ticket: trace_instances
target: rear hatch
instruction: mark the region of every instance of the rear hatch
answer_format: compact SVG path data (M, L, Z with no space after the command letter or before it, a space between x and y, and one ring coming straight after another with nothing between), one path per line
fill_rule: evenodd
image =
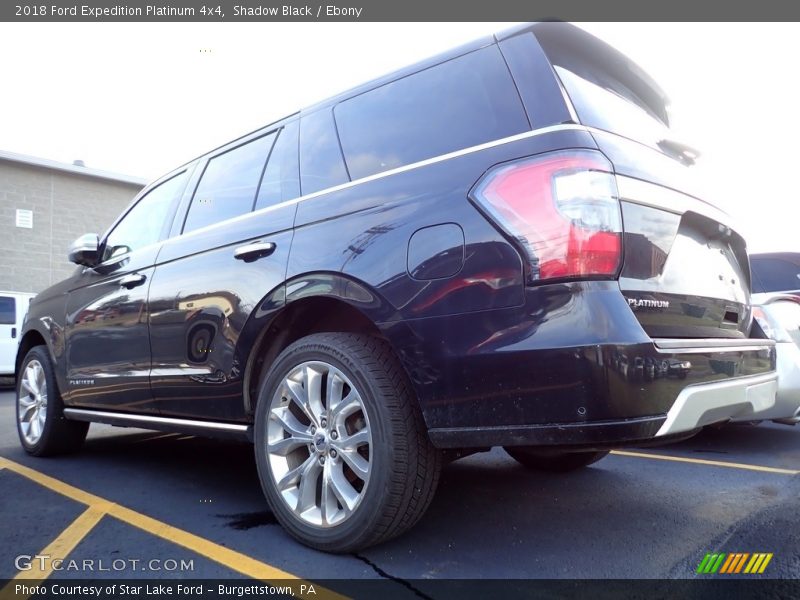
M735 230L728 215L700 198L692 167L698 152L675 140L670 129L667 96L649 75L624 55L580 29L566 23L541 23L532 28L574 109L574 119L590 128L597 145L613 165L622 209L623 233L623 263L618 282L639 322L652 338L735 338L748 336L751 322L749 303L750 275L744 240Z

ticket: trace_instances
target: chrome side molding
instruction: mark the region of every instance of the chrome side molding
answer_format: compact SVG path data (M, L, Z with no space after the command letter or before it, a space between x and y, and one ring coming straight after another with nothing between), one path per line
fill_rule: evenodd
M88 409L64 408L64 417L75 420L101 423L119 426L179 432L192 432L213 437L221 437L249 439L250 435L250 425L243 424L197 420L113 412Z

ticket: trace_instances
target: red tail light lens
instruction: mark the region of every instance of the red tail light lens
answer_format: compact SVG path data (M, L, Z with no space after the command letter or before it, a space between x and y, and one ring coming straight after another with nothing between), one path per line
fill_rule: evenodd
M472 192L473 201L498 225L521 246L527 256L530 267L529 281L569 278L615 277L621 262L622 219L612 165L598 152L580 150L551 153L502 165L488 172Z

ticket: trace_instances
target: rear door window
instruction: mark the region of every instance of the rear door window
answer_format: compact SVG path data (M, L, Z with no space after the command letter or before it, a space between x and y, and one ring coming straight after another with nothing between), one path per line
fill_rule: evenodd
M270 154L266 169L259 189L255 209L257 210L299 197L300 193L298 147L298 121L288 124L281 130Z
M497 46L491 45L384 85L347 100L336 106L334 112L344 154L351 178L356 179L529 130L530 126L520 98L508 69Z
M300 127L300 168L303 194L309 194L347 182L349 178L345 167L331 109L322 109L302 117Z
M16 322L16 308L15 299L12 297L0 296L0 325L14 325Z
M229 150L210 159L197 186L185 222L183 232L185 233L250 212L254 206L256 193L270 150L275 139L275 133L271 133Z

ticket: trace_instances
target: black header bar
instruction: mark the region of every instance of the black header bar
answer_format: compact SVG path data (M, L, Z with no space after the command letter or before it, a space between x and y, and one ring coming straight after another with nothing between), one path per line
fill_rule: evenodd
M530 21L552 20L587 21L800 21L800 3L783 0L767 0L720 3L691 0L673 0L658 2L635 0L493 0L489 2L469 2L453 0L332 0L306 3L301 0L150 0L44 0L40 1L4 0L0 4L0 21L13 22L227 22L290 22L363 21L367 22ZM680 43L680 33L676 30L676 43Z

